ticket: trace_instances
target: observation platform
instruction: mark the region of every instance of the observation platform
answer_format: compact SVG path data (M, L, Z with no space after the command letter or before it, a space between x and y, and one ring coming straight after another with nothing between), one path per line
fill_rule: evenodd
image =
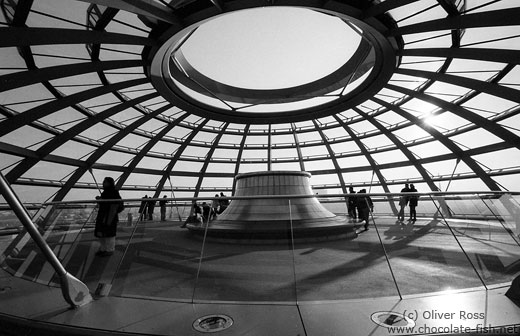
M68 271L86 284L94 297L94 302L72 310L63 299L53 269L43 260L34 244L23 234L0 236L3 270L0 274L0 326L7 335L30 331L43 335L90 334L203 335L194 326L200 318L211 316L207 323L210 329L226 325L218 318L229 317L232 322L228 328L213 335L368 335L415 334L489 334L492 329L516 335L520 329L520 308L504 295L513 280L520 272L520 244L512 232L514 222L501 216L499 220L481 215L479 220L468 212L461 217L462 203L451 202L451 210L460 214L451 218L421 214L416 222L397 222L394 216L374 212L368 230L348 238L323 241L294 241L289 238L269 245L247 242L231 244L197 238L170 215L167 221L121 222L118 229L116 253L109 257L96 257L98 243L93 234L91 207L82 208L84 216L72 220L73 207L56 208L45 228L44 237ZM383 210L384 206L376 201L375 208ZM423 202L420 209L428 210L428 204ZM410 327L399 331L390 327ZM137 210L127 207L125 212Z

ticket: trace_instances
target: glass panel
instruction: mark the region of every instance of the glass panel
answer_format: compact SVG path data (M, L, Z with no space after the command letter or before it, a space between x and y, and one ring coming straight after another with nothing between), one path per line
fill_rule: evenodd
M464 202L473 202L477 211L481 211L480 217L476 216L474 218L463 222L455 222L451 225L459 241L477 269L481 277L487 286L497 285L505 283L509 284L515 274L519 269L520 249L517 241L515 215L518 222L518 206L508 194L500 197L481 197L472 196Z
M508 284L520 268L519 215L520 211L519 196L508 194L461 195L453 193L445 196L420 195L416 221L397 221L399 195L370 195L374 205L366 232L360 218L347 217L348 207L344 197L321 194L315 199L336 217L324 218L319 215L315 221L302 222L302 211L317 213L321 211L298 198L249 200L239 211L235 210L218 215L219 222L205 214L206 222L202 225L192 216L191 201L168 198L162 222L160 206L154 208L153 220L140 219L140 202L127 202L124 210L119 216L115 254L106 258L95 255L99 248L99 241L93 234L97 210L94 204L62 204L41 208L33 218L43 236L69 273L84 282L93 293L103 284L108 284L109 295L178 301L277 302L293 304L298 301L341 300L422 294L447 290L464 290L485 285L489 288ZM59 286L59 279L29 235L23 230L18 234L0 235L1 267L15 276L52 286ZM0 208L0 224L4 230L8 228L20 229L20 225L11 210ZM238 213L244 221L225 222L225 215ZM259 191L269 187L269 182L260 179ZM221 232L233 227L235 234ZM410 211L409 204L405 208L405 220ZM302 234L302 228L311 229L309 234ZM189 229L181 227L185 222L191 223ZM38 210L36 206L30 210L31 214ZM331 230L325 233L311 230Z
M442 198L436 199L435 203L429 198L420 196L417 208L417 219L413 221L408 220L410 208L408 203L405 209L405 221L398 221L397 217L375 217L376 224L383 244L385 248L401 294L405 295L470 288L483 285L464 252L459 245L437 209L444 208ZM395 206L400 208L396 201Z
M38 227L43 237L51 249L64 265L70 274L74 274L68 266L67 262L69 257L77 248L76 240L81 236L91 214L93 208L91 205L71 204L73 205L62 205L46 206L39 211L32 219ZM46 260L38 247L28 233L23 229L21 233L11 239L5 253L4 268L23 278L53 286L59 286L60 281L55 275L54 269ZM11 214L11 220L15 221L19 223L14 214ZM35 210L28 210L30 215ZM84 260L83 255L79 259Z
M7 207L0 209L0 265L9 271L8 266L5 262L5 258L7 258L11 255L13 247L12 242L15 240L19 233L23 231L23 226L16 216L14 212ZM29 211L34 213L34 210L29 210Z
M232 215L234 219L243 218L247 224L241 228L233 227L235 234L227 238L215 237L231 225L240 225L240 221L224 222L220 224L216 222L209 224L197 285L195 291L194 300L244 301L263 302L295 302L294 266L290 229L290 220L285 219L289 213L288 201L280 199L256 199L254 200L232 200L240 204L229 208L224 213L229 219ZM266 181L263 188L268 186Z
M187 301L191 301L193 293L202 245L202 239L187 234L187 229L182 227L190 212L181 206L175 207L175 200L167 197L164 212L164 221L161 220L161 208L159 203L152 207L148 207L149 203L134 203L129 211L133 219L133 224L122 228L118 235L132 237L128 245L123 245L127 250L114 276L112 286L111 295ZM152 209L152 220L148 219L149 209ZM147 210L143 210L145 204L147 205ZM140 220L140 212L144 214ZM185 211L186 215L180 215Z
M325 224L331 231L330 236L312 237L302 240L296 240L295 251L295 269L297 281L297 295L299 301L312 300L335 300L390 296L397 296L398 293L376 231L373 225L369 225L369 231L363 231L363 224L354 219L348 219L343 215L338 215L336 219L331 219ZM345 200L341 198L335 198L336 206L332 208L331 203L327 203L327 209L345 209ZM374 198L375 209L382 209L380 201ZM382 222L378 215L374 216L378 223ZM333 232L340 226L344 227L338 232ZM326 201L320 198L321 203Z
M52 285L59 285L51 281L54 271L43 255L40 250L24 228L15 238L11 240L5 251L5 258L2 263L2 267L11 273L19 277L41 283ZM53 206L48 206L39 212L34 219L44 239L48 241L50 247L53 249L59 246L62 232L67 233L67 228L63 225L64 219L68 212L64 209Z
M115 251L113 255L108 258L100 257L96 255L100 248L100 240L94 234L99 205L91 203L92 204L84 205L84 209L76 207L76 212L74 215L79 220L77 222L69 218L69 225L71 232L75 232L77 236L68 238L64 237L71 247L67 250L63 251L55 250L55 252L65 268L70 273L87 285L90 291L94 293L98 287L100 283L110 283L116 268L122 257L124 249L128 241L129 236L125 228L128 224L128 206L125 206L125 210L118 214L119 221L117 225ZM59 278L55 277L53 281L59 284Z

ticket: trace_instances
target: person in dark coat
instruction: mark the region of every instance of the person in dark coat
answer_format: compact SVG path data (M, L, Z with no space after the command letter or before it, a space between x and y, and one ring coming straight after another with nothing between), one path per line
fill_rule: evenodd
M167 200L164 199L165 198L167 198L166 194L165 196L164 194L163 198L163 200L159 201L160 210L161 220L162 221L166 221L166 210Z
M347 204L348 215L351 219L356 220L357 216L356 212L357 202L357 197L348 197ZM355 194L354 188L353 187L349 187L349 193L351 194Z
M405 208L408 204L409 200L409 196L405 195L402 195L400 198L399 203L400 209L398 215L398 221L404 221L405 213L404 215L404 210ZM402 193L411 191L410 190L408 182L403 189L401 191Z
M366 230L368 230L368 225L370 216L370 212L373 212L373 203L370 197L369 196L365 196L363 197L359 197L357 200L357 206L359 219L362 221L365 221L364 228ZM358 194L366 194L366 189L363 189L358 192Z
M219 203L219 214L223 213L226 210L229 205L229 200L222 191L220 194Z
M147 206L148 220L153 220L153 215L154 209L156 202L151 200L147 202Z
M146 200L148 197L146 194L142 199L139 210L139 220L141 221L146 220L147 208L147 202Z
M417 196L414 195L409 197L410 216L409 221L415 222L416 220L416 208L418 204L418 196ZM411 183L409 192L417 192L413 184L412 185Z
M101 245L99 251L95 254L98 256L109 256L113 254L115 250L115 241L118 219L118 215L124 208L123 201L115 201L113 202L100 202L96 220L94 234L99 240ZM106 177L103 181L103 191L100 196L97 196L96 199L109 200L113 200L122 199L115 187L115 183L114 179L110 177Z
M210 217L211 209L210 205L205 202L203 202L202 205L202 210L203 222L207 223L208 222Z

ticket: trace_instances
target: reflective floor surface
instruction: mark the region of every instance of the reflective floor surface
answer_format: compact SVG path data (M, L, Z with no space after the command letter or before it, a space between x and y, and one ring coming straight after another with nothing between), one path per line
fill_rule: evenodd
M377 312L388 311L413 317L414 325L440 328L457 322L477 332L479 324L497 326L520 324L520 309L503 295L520 269L520 250L514 238L499 222L451 219L447 222L432 218L422 218L415 222L396 222L394 218L381 216L356 238L319 241L294 242L290 240L238 242L212 240L204 241L181 228L181 222L141 222L135 226L120 225L117 240L116 253L110 257L95 257L98 245L91 228L60 230L52 230L46 238L69 272L85 282L93 294L102 284L104 292L92 303L76 310L67 310L58 289L42 285L53 285L56 280L52 269L43 261L29 241L22 245L19 236L3 237L3 245L12 248L18 244L23 247L16 254L5 256L4 268L26 279L15 278L6 272L2 278L2 287L11 287L3 295L3 302L9 302L0 312L60 324L118 331L173 335L201 335L191 325L200 317L213 314L227 314L235 321L229 329L220 333L228 335L345 335L345 329L358 331L352 335L389 335L389 328L376 324ZM447 314L438 319L427 314L431 309ZM41 301L47 296L52 297L48 307ZM428 333L425 328L415 333Z

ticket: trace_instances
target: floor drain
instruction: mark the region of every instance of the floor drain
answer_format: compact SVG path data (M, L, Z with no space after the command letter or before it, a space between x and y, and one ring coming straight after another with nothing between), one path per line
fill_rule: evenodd
M230 316L222 315L208 315L199 318L193 322L193 328L199 332L208 333L212 333L222 331L227 329L232 326L233 322Z

